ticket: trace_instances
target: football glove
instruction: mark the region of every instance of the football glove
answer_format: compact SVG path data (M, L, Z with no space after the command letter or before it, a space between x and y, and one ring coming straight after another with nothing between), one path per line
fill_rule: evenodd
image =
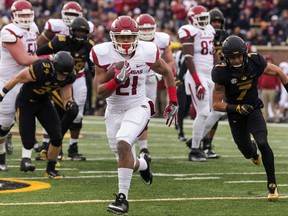
M125 83L129 76L131 72L131 68L129 63L125 60L122 69L116 69L118 68L114 67L115 74L115 77L119 83Z
M79 108L77 103L75 101L71 100L69 101L68 101L65 108L66 108L66 112L67 112L72 115L76 115L76 117L79 111Z
M206 91L202 84L200 83L196 85L196 96L199 100L203 100L204 99L205 91Z
M238 112L240 114L247 115L251 112L253 111L254 107L248 104L238 104L236 107L236 112Z
M177 118L178 108L178 104L175 102L171 102L171 100L167 106L164 111L164 115L162 116L166 117L166 126L167 124L169 128L170 127L174 119L175 121L175 125L177 122Z

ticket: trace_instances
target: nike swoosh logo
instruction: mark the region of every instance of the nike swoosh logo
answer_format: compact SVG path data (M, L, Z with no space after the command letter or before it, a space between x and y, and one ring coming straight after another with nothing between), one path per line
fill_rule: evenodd
M142 66L143 65L136 65L136 68L138 68Z

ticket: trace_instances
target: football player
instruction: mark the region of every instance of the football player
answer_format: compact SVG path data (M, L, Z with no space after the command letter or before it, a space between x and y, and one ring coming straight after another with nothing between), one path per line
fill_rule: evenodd
M167 33L161 32L156 32L156 24L155 20L151 15L147 14L142 14L137 17L136 21L139 27L139 39L143 41L152 42L156 44L159 48L161 58L167 63L171 70L175 71L175 64L173 56L171 51L169 47L170 43L170 37ZM157 83L162 79L161 75L160 75L151 70L149 74L146 79L146 96L152 100L155 104L156 99ZM140 154L143 152L148 154L150 161L151 159L150 153L148 150L148 143L147 139L148 135L148 126L141 135L138 141L140 149Z
M1 31L1 44L0 42L1 50L0 73L0 88L2 88L9 79L15 75L22 69L26 67L38 59L39 58L35 55L37 47L36 41L39 34L38 28L34 22L34 10L30 2L23 0L16 0L11 7L11 18L12 22L3 27ZM6 154L5 143L10 130L14 124L15 112L15 103L16 97L21 87L21 84L17 84L7 95L0 105L0 171L6 171L8 168L5 159ZM31 162L31 157L32 151L23 146L22 151L22 158L20 168L21 171L32 171L36 168ZM34 143L35 139L33 139Z
M111 150L115 153L116 158L118 162L118 185L119 191L114 202L106 207L108 211L118 214L127 214L129 209L128 202L128 193L133 172L139 170L144 183L150 185L154 177L151 172L149 159L147 153L141 153L140 158L136 158L135 143L146 127L151 117L154 113L154 105L152 100L146 97L145 84L147 75L149 75L150 69L157 73L161 74L166 84L170 103L165 109L166 123L170 126L177 114L177 103L176 88L173 76L171 70L167 64L160 56L160 52L157 46L153 43L149 42L139 41L139 28L137 22L129 16L120 16L111 24L110 35L112 41L100 44L93 47L90 53L90 58L95 64L95 82L97 90L97 97L104 99L106 98L107 104L105 115L106 132ZM121 68L117 62L124 62ZM107 80L107 74L111 76ZM115 67L114 63L117 63Z
M69 27L75 17L83 17L83 9L80 4L75 1L70 1L65 4L64 5L61 11L61 15L62 19L54 19L52 18L47 21L44 27L44 30L39 37L37 41L38 48L39 47L40 47L52 40L57 34L65 35L69 35ZM94 31L94 25L93 23L89 21L89 31L90 33Z
M16 102L17 117L19 124L19 130L22 142L26 149L32 149L34 146L34 142L36 126L35 118L37 118L40 123L48 133L51 138L51 144L47 153L48 160L45 175L45 177L54 179L63 178L63 175L56 170L55 169L56 160L61 148L63 136L62 135L61 123L51 101L50 94L53 91L61 88L61 95L66 112L75 117L78 112L78 107L76 102L72 98L72 84L76 78L76 73L74 69L74 61L72 57L68 52L61 51L56 53L52 60L48 59L41 59L35 62L10 79L0 91L0 101L2 101L7 93L7 97L11 91L18 83L24 83L17 97Z
M189 161L206 161L206 155L200 147L200 143L202 139L205 122L212 108L212 92L214 84L211 79L211 69L213 68L213 64L218 61L219 58L215 52L213 44L215 32L214 28L210 24L210 15L206 8L202 6L194 6L188 10L187 17L190 23L183 26L178 30L178 34L183 47L183 53L185 58L185 62L189 71L186 75L185 80L186 90L187 94L191 95L192 102L196 110L197 114L193 124L192 146L188 156Z
M62 35L58 35L53 38L49 43L44 45L37 50L37 55L44 55L56 53L61 50L65 51L70 52L75 62L77 75L76 80L73 84L73 97L78 105L79 107L79 112L76 119L66 119L65 127L70 128L70 132L71 136L70 141L70 145L68 151L68 157L72 160L83 161L87 158L78 152L78 142L80 131L82 127L82 121L86 99L87 92L87 88L85 78L84 68L86 61L90 67L90 70L94 70L93 63L89 59L89 54L91 49L94 45L94 43L89 37L89 27L88 23L86 19L82 17L76 17L72 22L69 28L70 32L69 36ZM61 99L58 92L54 91L52 98L59 114L60 118L62 118L65 110L62 104ZM48 146L48 139L47 142L44 142L44 149L43 153L47 152ZM61 160L64 154L60 154L59 159Z
M223 112L217 112L213 110L209 113L209 114L205 122L202 143L203 144L202 148L206 154L208 159L209 158L216 159L220 157L220 156L215 153L212 149L212 142L214 135L215 135L218 124L218 122L225 113ZM212 25L216 32L214 40L214 48L216 53L220 58L221 56L222 45L223 41L230 35L225 31L225 21L223 13L219 10L217 9L213 9L209 11L210 17L210 24Z
M262 55L255 53L248 53L246 43L239 37L234 35L229 37L223 42L222 49L223 60L214 67L212 71L212 78L215 85L213 92L213 108L217 111L227 112L228 120L234 141L241 152L246 159L251 159L254 164L259 165L261 162L261 156L257 152L257 146L262 155L263 163L267 177L268 201L276 201L278 198L278 193L275 174L274 161L274 157L273 152L268 143L267 134L267 127L261 109L264 106L258 95L257 85L259 77L263 74L272 76L274 75L278 76L284 86L286 91L288 91L288 79L285 73L277 66L271 63L267 63ZM255 140L251 142L251 134Z

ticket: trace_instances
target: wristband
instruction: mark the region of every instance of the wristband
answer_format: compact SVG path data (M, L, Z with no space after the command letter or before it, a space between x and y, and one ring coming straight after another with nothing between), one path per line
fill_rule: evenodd
M192 77L196 85L200 85L201 83L197 74L197 72L193 72L192 75Z
M227 113L236 112L237 105L232 104L228 104L226 107L226 109L225 109Z
M7 88L3 87L2 92L5 94L7 94L9 91Z
M0 95L3 97L10 91L6 88L4 86L0 91Z
M284 87L287 93L288 91L288 84L287 82L284 86Z
M171 102L176 102L177 103L176 87L177 86L168 86L167 91L169 99Z
M117 88L119 84L115 78L111 79L110 81L106 82L104 86L105 86L106 89L110 92L114 92Z

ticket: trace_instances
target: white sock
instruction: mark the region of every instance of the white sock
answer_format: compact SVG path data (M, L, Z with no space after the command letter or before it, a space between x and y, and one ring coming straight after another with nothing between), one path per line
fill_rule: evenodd
M128 192L130 188L130 184L132 179L133 171L133 169L125 168L118 168L118 181L119 193L121 193L125 194L127 201L128 199Z
M148 142L146 138L145 140L138 140L140 150L146 148L147 150L148 146Z
M143 157L139 157L141 158L138 158L139 162L139 167L137 171L141 171L146 170L148 166L146 161Z
M70 138L70 145L75 144L73 143L78 143L79 139L76 139Z
M22 158L30 158L31 160L32 152L32 148L31 150L25 149L23 146L22 149Z
M49 143L50 142L50 138L43 138L42 141L46 143Z
M200 143L202 139L202 135L206 118L208 117L201 115L197 115L193 123L193 133L192 138L193 136L192 143L192 148L194 148L198 149L200 145Z

